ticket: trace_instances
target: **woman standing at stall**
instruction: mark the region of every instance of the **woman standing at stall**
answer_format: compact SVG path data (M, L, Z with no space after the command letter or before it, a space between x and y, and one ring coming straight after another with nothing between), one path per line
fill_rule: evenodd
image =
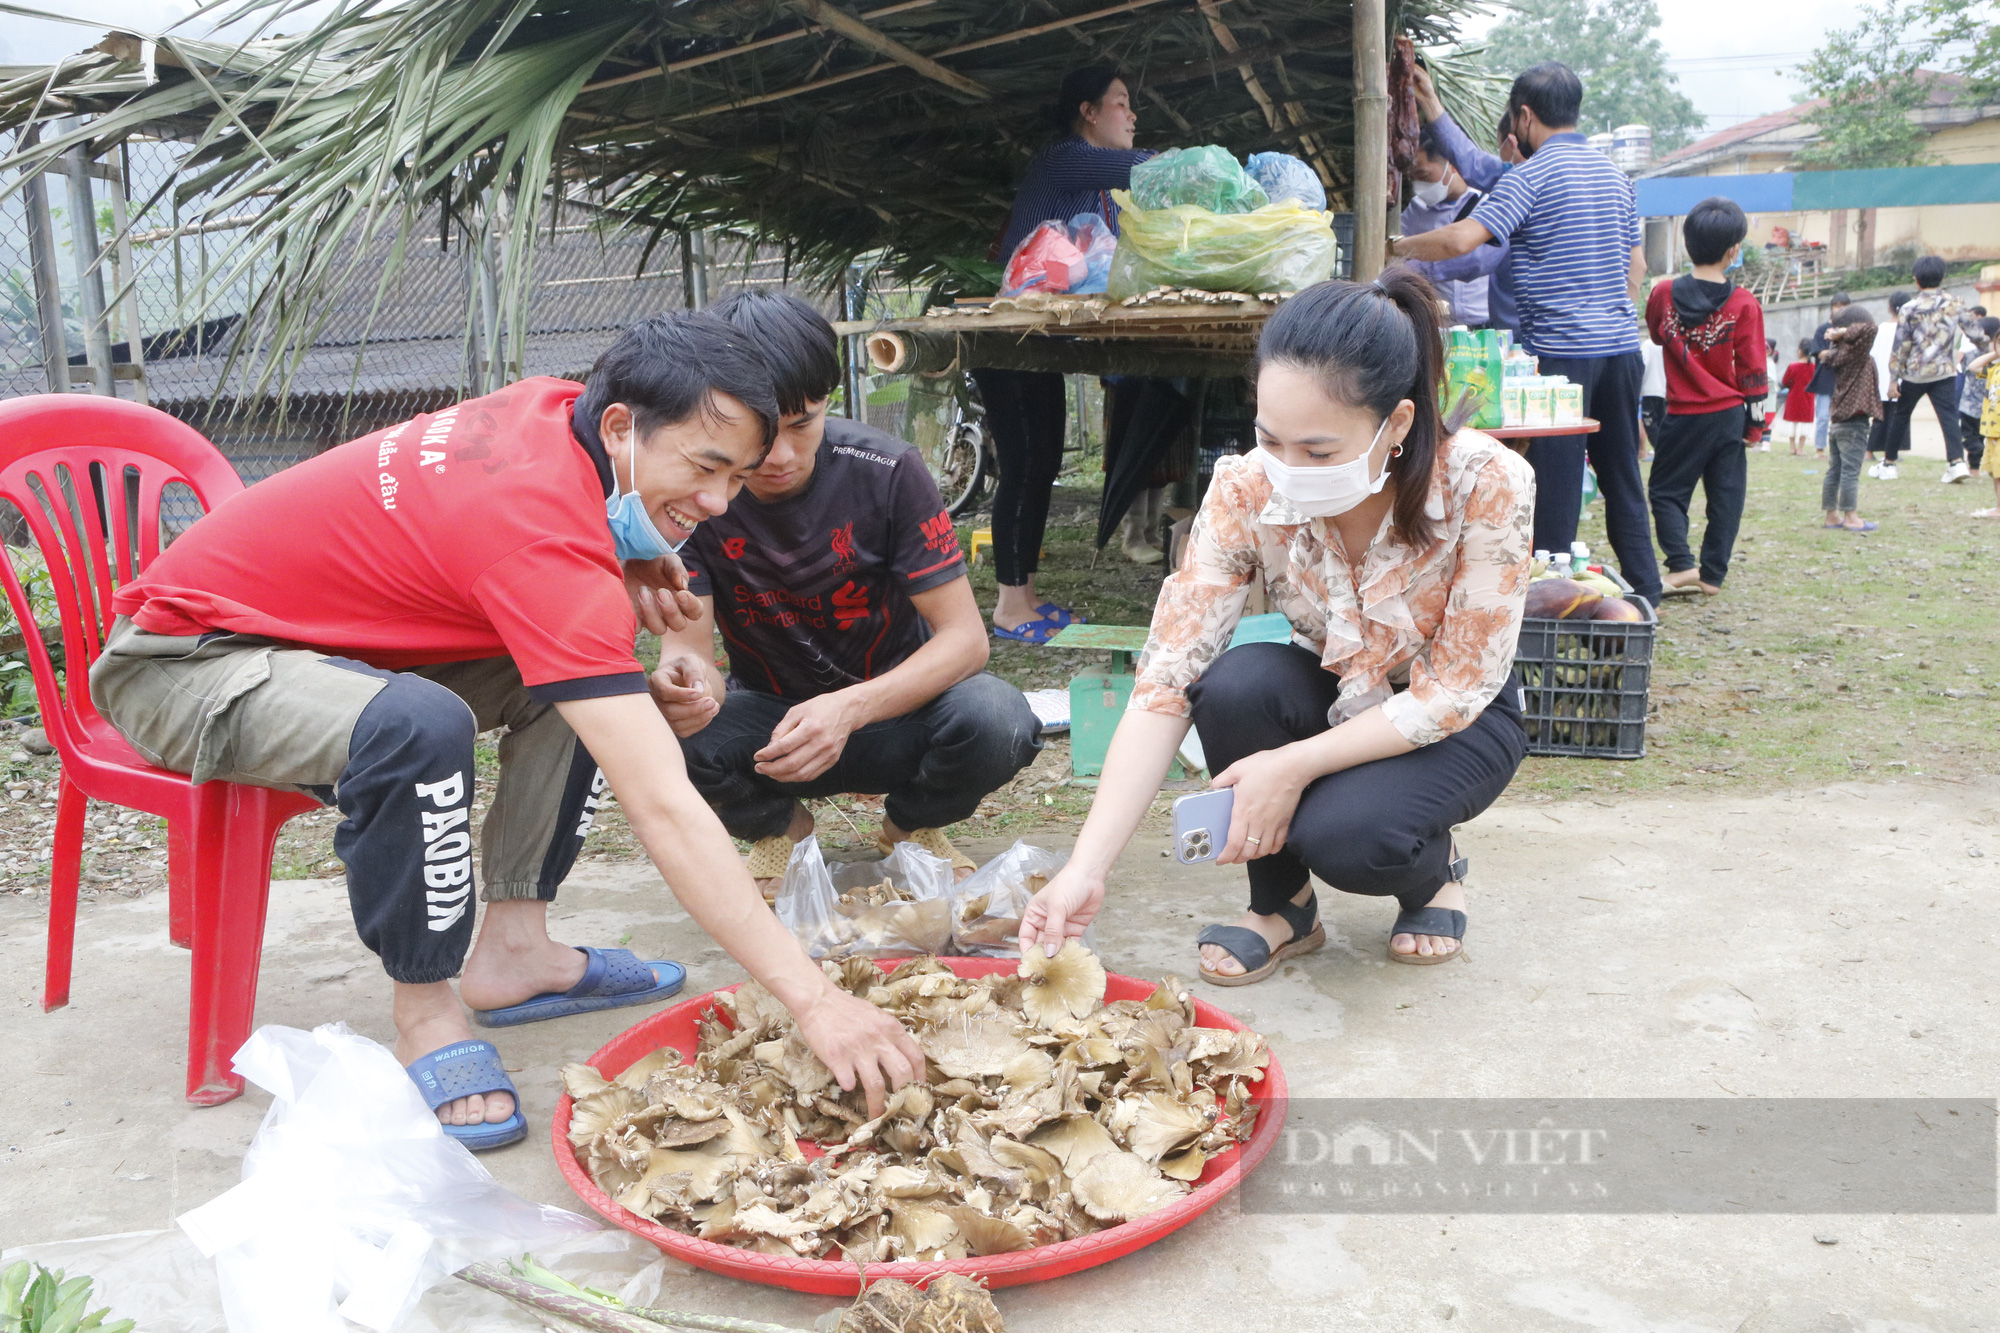
M1309 875L1343 891L1398 899L1388 957L1403 964L1448 962L1465 934L1464 862L1452 845L1452 827L1482 812L1506 787L1526 752L1512 667L1530 575L1534 478L1525 461L1489 437L1442 421L1437 407L1441 357L1435 292L1405 268L1370 283L1324 282L1284 302L1263 328L1257 362L1257 451L1219 462L1181 567L1163 585L1131 702L1111 744L1093 806L1068 864L1035 898L1022 919L1022 946L1054 950L1102 909L1107 875L1152 802L1190 722L1199 730L1216 787L1233 790L1233 812L1219 861L1248 863L1250 908L1233 926L1209 926L1199 934L1201 976L1216 985L1246 985L1325 942ZM1292 642L1227 647L1253 582L1292 623Z
M984 402L999 467L992 526L997 595L992 621L997 636L1038 645L1076 618L1071 612L1037 598L1035 579L1052 490L1061 466L1065 417L1064 379L1056 372L976 368L973 372ZM1002 263L1039 223L1092 212L1102 215L1116 233L1118 211L1108 192L1129 187L1132 167L1154 154L1133 148L1136 119L1125 80L1110 66L1091 66L1067 74L1048 118L1062 137L1031 160L998 248Z

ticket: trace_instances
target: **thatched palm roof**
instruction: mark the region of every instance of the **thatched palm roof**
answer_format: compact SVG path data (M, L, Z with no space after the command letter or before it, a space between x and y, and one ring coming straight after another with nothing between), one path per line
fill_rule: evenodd
M1068 68L1104 60L1121 66L1136 84L1141 147L1217 141L1240 153L1276 146L1313 161L1339 204L1353 176L1350 5L1339 0L662 0L409 0L388 10L348 4L303 31L234 44L161 35L156 45L120 34L48 71L0 84L0 126L21 127L80 112L89 124L66 138L49 131L16 161L33 162L83 138L99 148L135 131L172 134L190 145L178 190L216 217L263 202L263 214L231 251L259 295L245 325L265 328L270 348L301 345L359 239L392 234L407 244L449 233L493 236L503 275L503 324L514 331L541 208L508 202L585 193L655 237L708 226L744 231L787 245L800 273L828 278L858 253L883 250L905 275L946 276L984 258L1029 155L1049 138L1037 115ZM1390 9L1390 28L1435 48L1473 0L1409 0ZM240 0L234 9L277 32L298 0ZM1481 88L1434 61L1447 96L1475 102Z

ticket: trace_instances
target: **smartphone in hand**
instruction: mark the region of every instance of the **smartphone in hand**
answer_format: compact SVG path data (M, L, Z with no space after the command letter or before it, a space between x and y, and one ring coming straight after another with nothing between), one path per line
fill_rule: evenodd
M1214 859L1228 842L1233 808L1233 787L1181 796L1173 804L1173 835L1176 858L1183 864L1193 864Z

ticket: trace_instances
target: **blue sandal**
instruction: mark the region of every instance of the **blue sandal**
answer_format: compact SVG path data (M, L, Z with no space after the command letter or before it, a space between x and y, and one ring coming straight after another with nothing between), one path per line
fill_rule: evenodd
M994 626L992 632L996 638L1035 645L1044 645L1065 626L1047 619L1029 620L1012 629Z
M505 1147L526 1137L527 1127L516 1088L505 1071L497 1049L485 1041L476 1040L450 1045L405 1067L431 1110L468 1095L505 1092L515 1099L515 1112L506 1121L463 1126L440 1123L444 1133L473 1152Z
M667 999L679 991L685 981L685 969L677 963L663 960L641 961L629 949L598 949L579 945L589 962L579 983L566 992L546 992L519 1003L488 1010L472 1010L473 1022L484 1027L501 1027Z
M1213 944L1221 947L1245 967L1245 971L1238 975L1221 974L1200 965L1199 972L1202 979L1216 986L1240 986L1254 983L1269 975L1286 958L1316 950L1325 944L1325 932L1318 918L1316 893L1303 904L1283 904L1277 911L1292 929L1292 939L1273 950L1262 934L1248 928L1213 924L1203 928L1197 937L1197 945Z
M1087 618L1067 609L1058 606L1051 602L1045 602L1033 608L1037 615L1060 626L1066 626L1073 623L1081 624L1088 623Z

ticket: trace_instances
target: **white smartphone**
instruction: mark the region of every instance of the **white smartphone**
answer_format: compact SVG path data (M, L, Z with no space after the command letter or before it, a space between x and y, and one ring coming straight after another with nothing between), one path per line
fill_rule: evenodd
M1173 802L1173 834L1176 857L1182 864L1193 864L1214 859L1228 842L1233 808L1233 787L1181 796Z

